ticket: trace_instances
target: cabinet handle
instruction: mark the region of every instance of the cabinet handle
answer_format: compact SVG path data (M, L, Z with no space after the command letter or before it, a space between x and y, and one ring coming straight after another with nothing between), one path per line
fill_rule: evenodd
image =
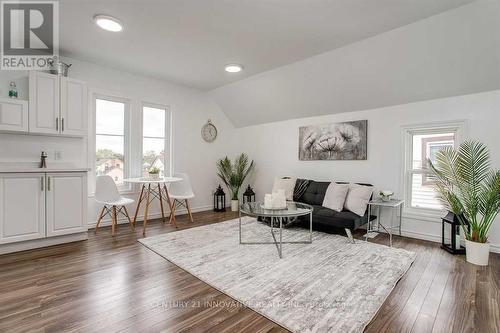
M59 119L60 118L56 117L56 131L59 131Z
M49 177L47 177L47 190L50 191L51 189L51 178Z
M41 180L41 191L44 191L44 178L42 175Z
M61 131L64 132L64 118L61 118Z

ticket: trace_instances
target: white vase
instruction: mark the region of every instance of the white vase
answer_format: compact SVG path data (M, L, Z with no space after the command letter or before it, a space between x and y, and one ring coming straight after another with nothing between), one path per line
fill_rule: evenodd
M488 266L489 257L490 243L481 243L470 241L466 239L465 241L466 245L466 261L473 264L483 266Z
M239 211L239 200L231 200L231 211L235 212Z

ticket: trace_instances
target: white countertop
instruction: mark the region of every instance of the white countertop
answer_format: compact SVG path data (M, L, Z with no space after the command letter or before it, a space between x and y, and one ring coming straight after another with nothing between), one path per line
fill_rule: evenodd
M153 178L139 177L137 178L129 178L123 179L124 182L129 183L147 184L158 183L169 183L182 181L182 178L174 177L169 177Z
M91 170L89 168L79 167L74 166L70 164L62 163L48 163L48 168L42 168L38 167L38 163L26 162L19 162L21 163L13 162L4 162L0 164L0 173L35 173L58 172L87 172Z

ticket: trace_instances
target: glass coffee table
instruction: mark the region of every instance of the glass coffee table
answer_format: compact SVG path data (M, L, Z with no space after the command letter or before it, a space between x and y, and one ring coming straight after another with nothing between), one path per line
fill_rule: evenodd
M275 209L265 209L262 203L258 202L248 202L240 205L239 216L239 244L275 244L280 258L282 258L282 244L308 244L312 243L312 217L313 207L307 204L292 202L287 202L287 207L284 209L273 210ZM242 230L241 215L243 214L258 218L270 218L270 229L274 242L246 242L242 240ZM283 225L283 220L286 218L292 218L297 217L309 214L309 240L301 241L283 241L282 237ZM278 227L274 227L275 223L279 223L279 240L278 241L275 229L278 229Z

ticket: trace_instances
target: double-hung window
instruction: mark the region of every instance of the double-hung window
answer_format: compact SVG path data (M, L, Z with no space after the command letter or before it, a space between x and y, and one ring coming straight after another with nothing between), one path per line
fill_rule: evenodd
M127 177L129 173L128 138L128 117L129 103L127 100L104 96L94 97L95 107L95 168L96 176L103 175L110 175L120 189L125 189L125 185L123 179Z
M458 144L464 124L460 122L456 123L409 127L404 128L405 142L404 181L406 205L407 211L414 214L424 213L431 214L439 212L444 208L441 203L433 186L434 184L433 177L428 164L428 160L435 162L437 153L446 147L450 147L455 148Z
M148 172L153 168L158 168L160 171L160 176L170 176L170 164L171 159L170 152L170 112L168 107L164 106L149 104L142 104L142 121L143 125L142 134L142 176L148 176Z

